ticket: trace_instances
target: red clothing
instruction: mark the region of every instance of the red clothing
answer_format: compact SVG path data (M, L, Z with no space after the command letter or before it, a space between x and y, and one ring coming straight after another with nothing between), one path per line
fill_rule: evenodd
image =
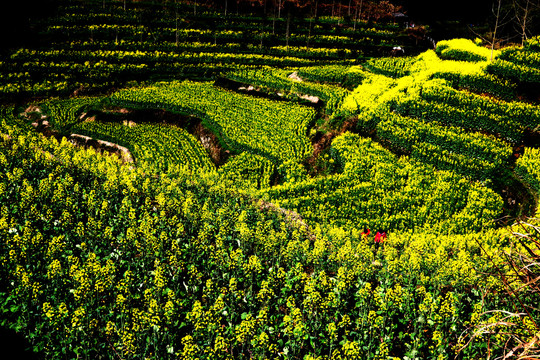
M367 229L367 231L364 231L360 234L363 236L367 237L370 233L370 229Z
M383 235L379 232L377 232L374 239L375 243L380 243L383 237Z

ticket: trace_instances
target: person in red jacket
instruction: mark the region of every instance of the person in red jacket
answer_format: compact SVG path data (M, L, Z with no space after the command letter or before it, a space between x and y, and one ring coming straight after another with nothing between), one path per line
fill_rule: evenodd
M364 230L361 234L361 236L367 239L367 237L368 237L370 233L370 229L366 226L365 225Z
M387 235L385 230L383 230L379 229L376 234L374 240L376 246L376 250L378 250L381 243L382 243L387 239Z
M383 234L382 230L379 229L376 234L374 240L377 245L381 242L383 235Z

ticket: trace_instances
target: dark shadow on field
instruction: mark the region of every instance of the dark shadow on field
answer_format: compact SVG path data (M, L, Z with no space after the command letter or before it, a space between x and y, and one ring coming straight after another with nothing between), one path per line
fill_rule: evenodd
M31 346L29 342L20 334L17 333L13 330L1 327L0 328L0 348L2 349L2 353L0 357L4 360L41 360L44 358L42 354L34 353L31 349L30 351Z

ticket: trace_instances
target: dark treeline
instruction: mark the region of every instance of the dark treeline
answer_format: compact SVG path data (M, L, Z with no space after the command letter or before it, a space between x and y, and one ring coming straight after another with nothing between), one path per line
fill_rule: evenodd
M330 16L342 19L344 24L353 24L358 21L389 22L399 22L409 25L425 25L433 39L438 40L459 37L473 38L478 36L488 42L494 38L495 28L499 46L511 43L520 43L525 39L540 33L540 0L457 0L449 2L437 2L428 0L248 0L88 0L20 0L10 3L10 7L0 12L0 50L14 47L31 45L34 38L32 31L34 25L39 19L59 14L58 7L62 4L82 4L91 2L101 4L105 7L111 3L126 9L142 6L174 9L179 7L186 11L195 13L207 10L216 11L224 15L243 14L285 19L296 18L315 19L324 16Z

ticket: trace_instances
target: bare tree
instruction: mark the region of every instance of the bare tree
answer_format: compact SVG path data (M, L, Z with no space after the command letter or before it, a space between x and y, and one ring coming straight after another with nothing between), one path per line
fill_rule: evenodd
M469 26L469 30L475 34L476 36L484 41L484 43L489 44L491 51L490 57L490 61L493 61L494 52L497 42L500 42L500 30L507 25L512 21L511 9L509 9L507 1L503 0L494 0L491 11L493 16L494 26L492 27L487 35L479 33Z
M529 28L540 6L540 1L524 0L513 0L513 5L515 16L515 20L518 30L519 35L521 39L521 45L522 47L525 41L528 37L529 32Z
M490 59L492 62L493 58L494 48L496 40L497 32L499 28L499 24L501 11L502 0L497 0L497 8L496 13L493 11L495 15L495 27L494 27L492 39L491 44L491 52Z
M355 10L354 21L353 30L356 31L356 26L359 18L361 18L362 14L364 0L355 0Z
M495 24L492 33L491 40L486 41L490 44L491 52L490 61L494 61L493 60L494 51L496 43L501 41L500 36L499 30L500 30L507 25L512 21L511 10L507 7L510 5L503 0L495 0L492 6L492 13L495 20Z

